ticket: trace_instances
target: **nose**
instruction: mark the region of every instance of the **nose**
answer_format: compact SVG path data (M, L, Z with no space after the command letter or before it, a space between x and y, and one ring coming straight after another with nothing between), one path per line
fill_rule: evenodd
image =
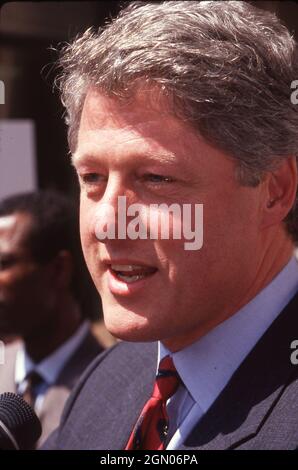
M129 204L136 200L136 196L131 188L126 183L124 178L120 174L115 175L110 175L103 195L96 207L94 225L94 232L97 239L106 244L109 240L122 239L126 238L126 210Z
M123 195L129 196L130 192L128 183L126 177L119 172L115 173L111 172L108 179L104 194L101 199L101 202L111 205L116 209L117 207L117 201L119 196L125 196Z

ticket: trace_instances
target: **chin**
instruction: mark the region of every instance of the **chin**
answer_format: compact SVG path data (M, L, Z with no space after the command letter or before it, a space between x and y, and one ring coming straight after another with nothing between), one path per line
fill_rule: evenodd
M138 315L131 312L127 311L121 309L121 312L112 312L107 308L104 312L104 319L105 325L108 331L114 336L119 339L124 341L139 342L152 342L158 340L159 336L156 332L154 333L148 322L147 318Z

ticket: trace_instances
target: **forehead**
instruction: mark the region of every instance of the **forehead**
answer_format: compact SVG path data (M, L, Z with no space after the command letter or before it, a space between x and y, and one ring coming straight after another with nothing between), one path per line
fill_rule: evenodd
M94 88L89 90L84 103L78 137L78 148L73 156L74 164L82 153L104 152L116 151L121 147L121 151L135 152L137 146L140 153L153 152L161 152L165 156L186 152L190 155L189 150L195 146L199 138L198 133L193 129L172 115L168 110L168 106L162 106L162 100L159 106L152 108L151 101L146 94L137 97L133 102L125 103L107 97Z
M30 214L17 213L6 216L0 216L0 252L9 252L13 251L18 250L24 247L32 222Z
M188 178L198 178L207 182L209 177L210 183L220 180L234 181L235 176L235 161L221 150L209 144L193 127L169 113L169 106L163 105L162 99L158 107L152 107L148 94L138 95L134 102L126 103L119 103L117 99L108 98L96 89L91 88L87 94L83 108L78 136L78 146L72 158L75 168L89 168L99 164L107 165L113 168L129 169L131 167L152 164L172 166L175 171L184 175Z

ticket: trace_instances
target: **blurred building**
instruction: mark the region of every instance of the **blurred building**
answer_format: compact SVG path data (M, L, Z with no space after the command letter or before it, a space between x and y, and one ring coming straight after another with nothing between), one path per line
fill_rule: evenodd
M52 50L61 42L68 41L78 33L93 25L100 26L109 15L115 15L119 9L118 2L112 1L46 2L25 2L3 3L0 12L0 80L5 96L5 103L0 105L0 198L15 192L40 188L52 188L62 190L74 197L78 197L78 187L75 175L69 161L65 126L62 118L63 112L57 93L52 91L55 74L53 65L57 59L57 53Z

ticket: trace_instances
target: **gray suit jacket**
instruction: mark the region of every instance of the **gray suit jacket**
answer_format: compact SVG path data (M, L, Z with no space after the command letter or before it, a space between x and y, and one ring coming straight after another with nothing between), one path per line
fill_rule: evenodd
M49 388L45 395L41 408L38 413L42 426L42 434L37 444L38 447L44 442L52 431L58 426L63 408L71 390L83 372L92 361L102 350L102 348L96 339L89 332L74 354L65 365L59 375L55 384ZM16 341L11 344L7 345L5 349L5 363L0 366L0 393L9 392L16 393L15 378L15 367L16 355L21 343Z
M182 450L203 449L296 449L298 445L298 365L291 364L290 357L292 351L289 346L293 340L298 338L298 294L274 322L234 374L230 381L209 410L198 423L182 446ZM157 343L140 344L123 342L104 352L91 364L71 395L64 410L60 426L50 437L43 449L102 449L111 450L124 448L142 408L150 396L155 375L157 355Z

